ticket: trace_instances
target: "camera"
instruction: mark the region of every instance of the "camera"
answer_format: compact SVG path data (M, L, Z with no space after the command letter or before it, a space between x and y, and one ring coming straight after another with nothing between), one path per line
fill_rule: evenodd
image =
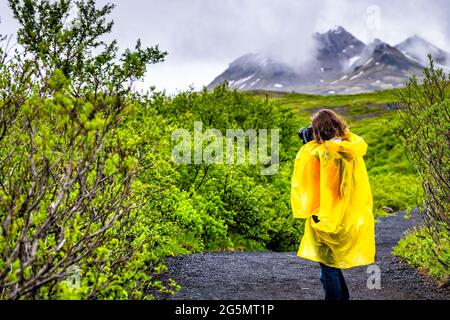
M299 138L302 140L303 144L305 144L313 140L313 131L311 126L307 127L303 127L299 129L298 134Z

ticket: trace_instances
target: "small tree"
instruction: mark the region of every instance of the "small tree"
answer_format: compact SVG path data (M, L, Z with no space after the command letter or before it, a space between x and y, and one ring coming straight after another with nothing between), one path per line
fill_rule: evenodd
M94 0L80 1L63 0L55 1L9 0L9 4L20 26L18 41L24 51L17 50L14 56L0 62L0 298L139 298L147 283L142 275L146 271L133 244L134 208L138 208L142 200L132 193L133 181L138 165L138 152L126 143L135 139L121 124L134 102L130 84L144 75L148 64L162 61L166 53L155 47L142 49L139 40L134 51L127 50L118 58L116 42L106 43L100 39L113 28L107 17L113 7L109 4L97 10ZM66 280L75 265L82 279L74 290ZM76 21L67 21L71 8L76 8Z
M59 0L50 2L49 0L7 0L15 18L21 25L17 35L18 43L24 47L27 57L39 65L36 76L41 78L50 77L54 69L60 69L71 82L73 93L76 97L88 90L95 92L102 91L111 94L130 90L132 81L143 77L146 71L146 65L162 61L167 53L159 50L158 46L142 48L140 39L136 42L135 51L127 50L118 57L117 41L105 42L102 37L111 32L114 22L107 19L115 5L107 4L100 8L95 7L95 0Z
M419 83L416 77L411 78L404 90L398 91L397 96L399 102L397 106L397 120L394 126L395 133L405 147L409 160L415 167L421 178L424 194L423 210L421 212L430 233L435 242L439 243L442 234L450 234L450 107L449 90L450 80L441 69L436 69L430 54L429 58L430 66L424 70L423 84ZM449 261L440 260L445 266L450 268ZM442 256L442 252L437 249L436 257Z

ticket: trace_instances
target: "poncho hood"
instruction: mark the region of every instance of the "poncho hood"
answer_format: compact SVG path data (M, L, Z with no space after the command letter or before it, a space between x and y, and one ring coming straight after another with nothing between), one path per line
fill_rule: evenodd
M311 141L304 146L312 155L317 155L321 151L335 154L335 156L344 158L345 159L352 159L356 157L364 156L367 151L367 143L359 136L349 131L347 133L347 139L338 141L334 140L328 140L323 143L319 143L315 140Z

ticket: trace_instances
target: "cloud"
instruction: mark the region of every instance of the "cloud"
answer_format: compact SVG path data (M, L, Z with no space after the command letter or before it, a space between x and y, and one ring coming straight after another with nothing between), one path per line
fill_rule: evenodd
M307 1L301 2L294 0L275 1L271 0L227 0L218 2L214 0L193 0L147 1L139 0L133 1L131 7L129 1L121 0L116 0L117 7L114 13L116 28L115 33L121 35L120 39L130 39L141 37L156 42L165 47L181 60L195 60L222 61L250 52L263 52L291 55L285 52L301 52L309 49L312 44L311 36L315 30L315 22L321 10L320 1L314 2Z
M396 44L415 34L420 36L447 51L450 51L450 0L444 0L429 1L423 0L371 0L349 1L337 1L327 0L324 7L323 13L317 24L317 28L322 31L332 25L338 24L343 26L361 40L367 43L372 41L376 37L392 45ZM368 8L373 7L378 8L379 14L379 28L375 29L368 27L368 23L373 16Z
M162 79L168 86L171 81L179 88L194 84L197 88L207 84L233 60L241 55L251 52L257 52L269 55L290 63L301 64L308 60L315 48L311 35L317 31L323 32L336 25L341 25L363 41L369 44L375 37L394 45L414 34L418 35L450 52L449 24L450 16L450 0L427 1L423 0L385 0L339 1L329 0L309 1L287 0L206 0L134 1L131 8L126 0L116 0L117 27L127 35L121 39L131 39L141 36L169 51L169 55L166 62L153 68L153 77L150 73L148 82L158 83L158 79Z

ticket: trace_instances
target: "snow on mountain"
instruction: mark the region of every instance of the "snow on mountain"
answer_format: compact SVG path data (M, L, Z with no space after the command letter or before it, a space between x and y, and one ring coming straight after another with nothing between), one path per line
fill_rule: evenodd
M423 68L427 63L426 57L428 53L432 53L437 65L448 65L450 61L450 54L416 36L410 38L394 47L378 39L367 45L359 40L341 26L338 26L324 33L316 33L314 37L317 49L308 65L301 69L279 61L275 57L254 53L244 55L231 62L226 70L218 76L207 86L210 89L226 81L230 87L242 90L267 90L290 91L323 94L354 93L401 86L413 75L421 76Z
M412 59L417 61L424 65L428 65L428 54L431 54L435 63L438 65L448 68L450 68L450 53L443 50L430 43L424 39L416 35L408 38L406 40L394 46L399 50L405 55Z

